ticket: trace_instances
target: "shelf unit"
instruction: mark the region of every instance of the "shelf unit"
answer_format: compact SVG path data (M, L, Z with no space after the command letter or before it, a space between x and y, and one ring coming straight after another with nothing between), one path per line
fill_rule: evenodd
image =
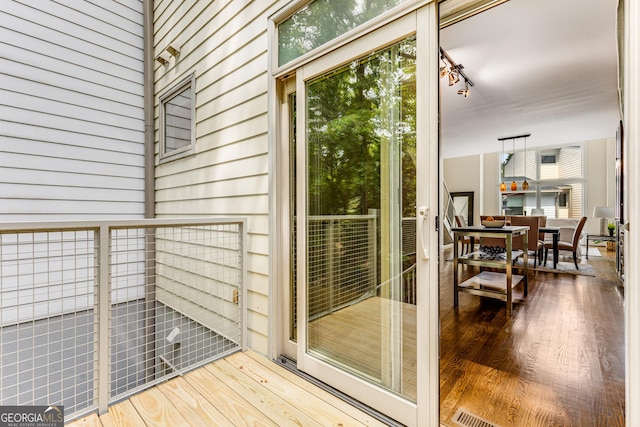
M454 245L454 307L458 307L458 297L460 292L502 300L506 302L507 317L511 316L513 301L513 288L520 283L524 282L524 297L528 295L528 251L513 250L513 238L517 236L523 236L523 247L528 247L528 226L507 226L500 228L488 228L482 226L464 227L453 228L454 234L454 241L457 242L459 237L467 236L476 239L484 237L505 238L505 253L494 255L478 251L463 255L458 255L458 245ZM458 274L458 268L460 264L505 270L505 273L497 273L484 271L460 284ZM523 257L523 275L513 275L513 262L519 258Z

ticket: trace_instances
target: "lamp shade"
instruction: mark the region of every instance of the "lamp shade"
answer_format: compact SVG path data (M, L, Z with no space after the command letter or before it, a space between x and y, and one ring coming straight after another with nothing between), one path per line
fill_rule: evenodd
M544 209L538 208L533 208L531 211L531 215L534 216L544 216Z
M594 207L593 216L595 218L613 218L615 214L614 212L614 208L612 207L600 206L602 207Z

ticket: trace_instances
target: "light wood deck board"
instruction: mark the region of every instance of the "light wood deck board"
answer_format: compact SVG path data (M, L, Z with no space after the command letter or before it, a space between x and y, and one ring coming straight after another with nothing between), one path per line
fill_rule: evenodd
M238 369L225 360L214 365L209 365L205 368L239 394L243 395L246 400L279 425L316 426L322 425L314 419L312 415L306 413L298 408L298 402L294 400L288 400L279 396L271 390L271 384L267 388L264 383L258 383L246 375L243 369ZM295 406L290 403L295 401Z
M243 396L239 395L219 380L205 368L187 373L186 379L222 413L230 420L233 425L243 425L241 424L260 426L278 426L272 421L249 403Z
M361 411L357 408L341 399L336 399L336 397L328 392L319 388L313 384L297 375L283 368L252 352L236 353L229 358L236 358L241 359L248 356L266 368L272 370L289 383L294 384L301 389L306 391L315 399L319 399L325 402L331 408L333 412L338 414L345 413L351 418L364 425L371 426L385 426L375 418ZM345 425L354 425L350 423Z
M129 399L139 413L146 425L151 426L165 427L176 426L187 426L191 425L182 415L182 409L178 408L156 387L153 387L133 396Z
M206 427L211 426L234 426L230 421L183 378L177 378L162 384L158 387L163 394L179 409L183 417L188 420L190 425Z
M76 427L102 427L103 424L101 423L100 419L96 413L93 413L76 421L72 424Z
M100 416L100 421L103 427L131 427L144 426L146 425L130 401L126 400L110 408L107 414Z
M312 416L313 422L323 426L330 425L352 425L357 424L356 419L352 418L348 415L336 410L336 408L308 391L301 388L296 384L288 381L277 373L267 368L253 359L241 353L237 353L225 360L238 369L242 370L248 376L258 383L266 385L279 396L289 401L295 401L298 409Z
M378 420L254 352L234 354L135 395L128 399L110 407L108 413L101 416L93 414L66 424L71 427L112 427L129 426L133 427L228 426L238 426L242 425L259 427L300 426L384 426Z

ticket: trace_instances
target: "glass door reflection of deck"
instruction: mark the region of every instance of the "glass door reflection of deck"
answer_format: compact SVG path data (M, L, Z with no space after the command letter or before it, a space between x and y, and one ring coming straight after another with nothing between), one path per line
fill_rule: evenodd
M416 305L377 296L372 296L310 322L308 332L310 342L314 343L314 353L321 352L337 362L349 367L352 372L384 387L389 388L386 383L393 374L395 362L400 364L401 388L395 392L413 400L417 398L416 313ZM398 348L394 350L399 353L399 361L390 359L390 348L385 343L393 332L391 324L385 320L389 316L393 316L401 325L402 333Z
M528 247L528 226L507 226L500 228L490 228L482 226L453 228L454 234L454 243L461 237L470 237L476 239L484 237L505 239L505 252L495 255L477 251L464 255L458 255L458 246L454 244L454 254L453 258L454 266L454 307L458 307L458 293L462 292L480 296L494 298L506 301L506 311L507 317L511 316L513 301L513 288L523 280L524 286L524 294L526 298L528 291L528 251L513 250L513 238L517 236L523 236L523 248ZM506 273L499 273L483 271L479 274L460 284L458 278L458 264L464 264L482 267L504 269ZM523 259L523 275L512 275L513 264L521 255Z

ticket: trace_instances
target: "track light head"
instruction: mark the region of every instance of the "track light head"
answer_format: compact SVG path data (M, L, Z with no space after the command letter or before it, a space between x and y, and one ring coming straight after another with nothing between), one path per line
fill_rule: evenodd
M461 95L463 95L465 98L469 96L469 86L467 81L465 78L465 88L463 89L458 90L458 94Z
M453 86L455 84L459 81L459 77L457 69L451 69L449 73L449 86Z

